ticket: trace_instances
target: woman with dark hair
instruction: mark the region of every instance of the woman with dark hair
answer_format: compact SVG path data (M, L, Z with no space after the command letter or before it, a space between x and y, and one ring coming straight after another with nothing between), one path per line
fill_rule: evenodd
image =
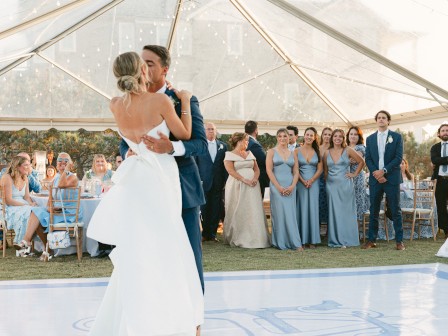
M255 248L265 248L270 246L270 241L267 226L267 221L264 212L261 195L258 184L258 180L260 173L255 157L250 151L246 151L249 140L249 136L245 133L238 132L233 134L230 140L233 150L226 152L224 160L224 165L229 175L225 188L225 211L226 215L224 221L224 242L234 247Z
M297 153L299 165L299 182L297 188L297 216L300 235L303 243L306 247L315 248L315 245L321 242L320 236L319 219L319 185L318 180L323 170L319 147L317 141L318 137L317 130L313 127L308 127L304 133L304 143L301 147L297 149Z
M328 246L344 248L348 246L358 246L359 242L358 227L356 215L356 208L353 178L358 176L364 165L363 159L352 149L346 146L344 132L340 129L335 129L332 134L329 148L324 155L323 161L329 210L328 225ZM358 164L357 170L353 173L350 172L350 159L355 160Z
M326 185L325 181L324 174L321 174L319 181L319 221L320 225L324 224L324 223L328 225L328 207L326 191ZM330 145L330 142L332 131L331 127L325 127L322 131L320 139L320 144L319 149L321 160L324 154L328 149Z
M365 174L363 170L361 170L358 176L353 179L355 190L355 195L357 214L357 220L363 220L363 214L369 209L368 196L366 192L366 185ZM364 144L363 132L360 128L356 126L352 126L348 131L346 135L346 139L348 146L354 150L364 160L365 156L366 148ZM355 160L351 159L350 162L350 172L353 173L357 170L358 164Z
M289 140L288 129L282 128L277 131L277 145L267 152L266 164L267 172L270 179L270 200L272 227L272 245L279 249L291 249L299 251L303 251L302 244L296 219L296 186L298 178L298 164L296 154L290 151L288 147Z

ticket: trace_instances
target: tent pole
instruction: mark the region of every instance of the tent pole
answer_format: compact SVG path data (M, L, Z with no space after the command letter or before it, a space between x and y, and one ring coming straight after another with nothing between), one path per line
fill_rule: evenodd
M167 48L170 52L171 53L174 40L174 37L176 29L180 16L180 11L182 4L183 0L178 0L176 7L173 21L169 32L167 44Z

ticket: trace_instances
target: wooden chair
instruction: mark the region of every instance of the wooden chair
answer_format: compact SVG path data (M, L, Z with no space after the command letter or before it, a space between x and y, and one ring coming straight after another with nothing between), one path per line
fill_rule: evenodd
M418 239L421 235L421 226L429 226L432 228L433 238L436 242L436 233L434 223L435 208L435 204L436 180L415 180L415 191L414 195L415 203L415 217L411 232L411 241L414 231L416 224L418 231Z
M6 255L7 237L8 229L7 231L6 216L6 201L4 195L5 195L4 190L4 186L0 186L0 230L3 234L3 241L2 245L3 255L3 259Z
M362 239L364 244L366 241L366 225L368 228L368 224L370 219L370 210L367 210L367 211L363 213L363 216L361 221L358 220L358 225L359 235L361 235L361 231L363 235ZM384 228L387 241L389 241L389 235L387 222L387 218L385 212L385 198L383 198L381 208L379 214L379 228L382 228L381 227L380 223L383 222L383 226Z
M50 186L48 204L50 215L49 228L49 232L69 230L70 237L75 238L76 240L77 255L78 261L81 261L82 255L82 249L83 231L84 223L79 221L81 187L61 188ZM55 218L60 219L64 215L63 211L64 211L67 222L55 222ZM47 253L49 248L47 242Z

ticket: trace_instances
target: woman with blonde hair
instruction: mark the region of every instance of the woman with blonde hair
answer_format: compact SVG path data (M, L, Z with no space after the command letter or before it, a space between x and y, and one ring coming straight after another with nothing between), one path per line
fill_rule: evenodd
M194 256L182 218L182 199L178 167L174 157L166 153L159 154L148 149L142 139L147 135L157 138L162 134L167 137L172 133L178 140L189 140L192 132L192 122L190 102L192 95L186 91L178 92L182 111L180 119L175 112L173 102L164 94L146 92L146 86L151 79L151 72L145 62L134 52L128 52L118 56L113 63L113 71L117 81L117 86L125 95L112 98L110 106L120 134L135 154L126 158L112 177L114 185L104 196L89 224L87 235L97 241L116 246L110 254L114 267L110 281L90 334L91 336L116 335L196 335L197 326L203 324L203 294ZM136 238L131 240L127 233L131 226ZM161 66L157 64L151 64L155 72Z
M260 175L260 170L257 164L255 156L250 151L246 151L249 141L249 137L247 133L235 132L229 140L234 150L226 152L224 160L224 165L229 175L225 188L225 206L224 233L224 242L234 247L253 248L263 248L270 247L270 240L267 225L267 221L264 212L258 179Z
M30 168L30 161L26 158L22 156L16 156L13 159L6 173L2 176L1 183L4 188L6 206L6 220L8 228L14 230L15 234L14 243L15 246L23 240L26 231L27 225L33 206L36 206L36 203L32 201L29 192L27 175Z
M323 158L325 179L329 210L328 225L328 246L344 248L348 246L359 246L359 239L353 178L357 177L365 164L362 158L351 148L346 146L344 130L339 129L335 129L332 134L329 148L325 153ZM358 167L354 173L350 173L350 160L352 159L358 163Z
M86 172L86 173L83 178L83 183L88 179L93 179L91 178L97 179L103 182L107 181L111 179L114 172L112 170L107 168L107 162L105 156L102 154L94 154L94 155L92 163L92 168Z

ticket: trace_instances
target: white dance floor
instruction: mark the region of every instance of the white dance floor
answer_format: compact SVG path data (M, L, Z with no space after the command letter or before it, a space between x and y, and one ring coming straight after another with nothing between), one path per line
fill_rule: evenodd
M448 264L426 264L388 267L287 271L228 272L206 274L206 321L202 328L202 336L347 335L446 335L448 323ZM95 279L81 279L34 281L0 281L0 336L35 335L62 335L66 336L87 335L106 288L108 278Z

